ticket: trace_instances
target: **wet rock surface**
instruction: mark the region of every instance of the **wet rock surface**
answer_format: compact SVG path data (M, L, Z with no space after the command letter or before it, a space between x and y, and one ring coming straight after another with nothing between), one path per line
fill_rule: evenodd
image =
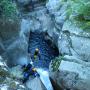
M38 57L36 61L32 58L32 60L35 61L34 64L36 67L43 67L48 68L49 66L50 61L56 57L56 55L57 57L59 53L57 48L56 47L52 42L53 41L48 40L50 39L45 39L45 36L43 32L42 32L34 31L36 32L32 32L30 33L29 44L29 53L33 55L31 56L33 57L35 50L37 47L40 51L40 60L38 60Z

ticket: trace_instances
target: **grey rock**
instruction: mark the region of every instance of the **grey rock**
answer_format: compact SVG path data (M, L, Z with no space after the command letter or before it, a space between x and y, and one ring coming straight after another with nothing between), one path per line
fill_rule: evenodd
M37 77L33 79L29 79L29 80L26 84L27 87L32 90L47 90L41 81L39 77Z
M0 32L0 40L2 44L1 47L5 48L6 49L10 44L14 42L19 35L19 28L20 30L19 26L19 22L17 21L10 20L3 22L1 19L0 24L0 29L1 27ZM13 33L13 34L12 35L12 33Z
M80 60L86 60L84 61L89 62L90 58L89 60L90 56L89 58L90 54L89 56L90 51L89 53L90 49L89 51L90 47L90 39L88 38L80 37L74 36L69 37L71 38L72 46L72 47L77 54L77 57L80 58L82 59Z
M23 74L22 73L23 71L20 65L13 67L9 69L9 71L12 77L15 78L19 79L23 79Z
M28 44L26 40L22 38L19 38L19 39L9 46L5 54L3 55L5 56L9 59L7 61L8 65L12 65L10 66L14 65L21 64L21 65L28 62L28 57L27 59L28 53L27 52L28 48ZM23 62L21 61L23 60ZM22 57L22 60L21 59Z
M68 33L60 33L59 35L58 42L58 46L59 52L63 54L63 55L66 54L71 55L70 48L70 42L69 38Z
M30 34L31 27L30 23L31 25L31 21L28 19L22 19L21 22L20 29L20 33L19 34L21 38L24 38L28 43Z
M17 62L17 64L19 64L22 62L19 60L21 60L21 57L23 57L24 62L26 58L26 61L28 61L27 58L28 42L30 29L28 29L28 28L27 22L22 21L21 25L20 23L17 19L17 21L9 20L4 22L2 21L0 21L1 25L0 23L0 27L3 29L0 29L0 51L2 52L0 52L6 60L7 57L7 61L9 65L14 64L14 66ZM27 26L27 27L26 29L22 27L22 25L25 26ZM20 62L18 62L16 61L20 61ZM15 60L16 62L15 64ZM24 63L26 63L25 61Z
M47 4L46 5L47 9L49 10L49 14L54 16L53 19L54 24L55 26L53 30L53 31L47 33L53 33L52 37L54 40L54 41L58 47L60 53L62 53L62 55L66 55L64 59L63 61L62 59L59 69L55 72L52 71L51 66L50 69L50 77L54 82L54 84L62 88L62 90L68 90L66 89L75 90L89 90L90 88L90 77L89 79L90 72L89 74L90 64L89 53L90 43L89 45L90 39L90 32L88 32L84 30L76 25L76 21L75 23L73 19L71 22L71 17L68 17L67 12L67 10L70 4L68 1L63 2L62 0L53 0L55 1L49 0ZM87 20L89 20L89 17L85 16L83 17ZM56 43L55 41L56 39ZM60 88L58 89L60 90Z
M83 64L81 62L77 63L79 62L74 62L76 61L75 58L74 59L75 61L69 61L69 57L68 59L66 58L62 60L60 65L58 69L58 71L54 72L50 71L50 76L53 80L55 82L63 89L79 90L89 90L90 86L89 87L90 81L89 83L90 78L89 77L90 73L89 72L90 66L85 65L85 61ZM72 60L74 58L70 59Z

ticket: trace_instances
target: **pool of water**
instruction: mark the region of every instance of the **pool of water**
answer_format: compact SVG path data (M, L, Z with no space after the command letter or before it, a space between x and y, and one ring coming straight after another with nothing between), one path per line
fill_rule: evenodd
M45 39L45 34L43 32L39 32L35 31L36 32L31 32L30 34L29 43L28 50L28 54L29 52L32 56L33 58L34 53L36 48L38 48L40 52L40 59L37 58L37 60L35 60L32 58L33 62L34 61L34 65L37 67L42 68L40 67L44 68L48 68L49 66L50 61L59 55L59 52L56 46L54 45L56 44L52 44L51 41Z

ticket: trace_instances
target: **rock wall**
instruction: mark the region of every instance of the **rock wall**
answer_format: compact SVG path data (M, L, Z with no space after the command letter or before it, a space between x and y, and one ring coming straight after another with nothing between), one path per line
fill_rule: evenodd
M19 58L25 57L23 58L27 60L27 56L28 56L27 52L28 48L28 41L25 35L25 31L24 33L23 31L21 27L22 27L21 21L17 20L15 21L11 20L5 21L1 20L0 23L0 54L2 54L2 56L6 59L7 58L8 65L12 65L10 66L17 64L21 64L17 62L21 59Z
M79 24L84 27L85 23L83 24L82 22L84 21L80 21L80 22L76 20L80 13L75 12L75 10L79 9L79 7L74 9L73 14L69 14L71 13L70 11L72 8L72 11L74 7L71 6L78 5L77 3L73 4L74 2L71 0L49 0L46 6L49 12L49 14L53 16L52 19L54 23L54 30L52 30L52 37L56 43L58 47L59 51L63 56L64 54L65 59L62 59L61 63L58 70L55 72L53 72L50 68L50 76L54 81L56 83L63 89L61 90L89 90L90 88L89 86L90 82L87 80L90 80L89 76L87 75L90 75L89 71L90 67L90 35L90 31L89 33L90 28L88 24L88 28L83 28L79 26ZM85 4L89 3L89 1L85 2L83 1ZM50 34L51 34L51 32L47 32ZM86 16L84 15L83 15L84 17ZM79 19L81 18L80 16ZM70 9L68 9L69 7ZM88 15L87 17L89 17ZM89 21L89 18L88 19Z

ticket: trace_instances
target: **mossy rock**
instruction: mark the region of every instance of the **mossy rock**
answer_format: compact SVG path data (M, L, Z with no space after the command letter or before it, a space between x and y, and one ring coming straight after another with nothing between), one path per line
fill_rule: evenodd
M8 78L10 76L9 72L3 69L0 69L0 84L3 83L7 76Z
M70 1L66 0L60 0L66 2L65 4L67 4L67 1L69 3L66 11L67 13L67 20L68 18L71 22L72 20L72 24L73 22L76 26L77 27L81 28L81 29L86 32L90 32L90 1L88 0L68 0Z
M56 57L56 58L52 60L51 65L51 67L53 71L57 71L60 65L61 61L63 58L63 56L58 56L60 57Z
M3 69L1 69L0 72L0 77L3 77L10 76L9 72Z

